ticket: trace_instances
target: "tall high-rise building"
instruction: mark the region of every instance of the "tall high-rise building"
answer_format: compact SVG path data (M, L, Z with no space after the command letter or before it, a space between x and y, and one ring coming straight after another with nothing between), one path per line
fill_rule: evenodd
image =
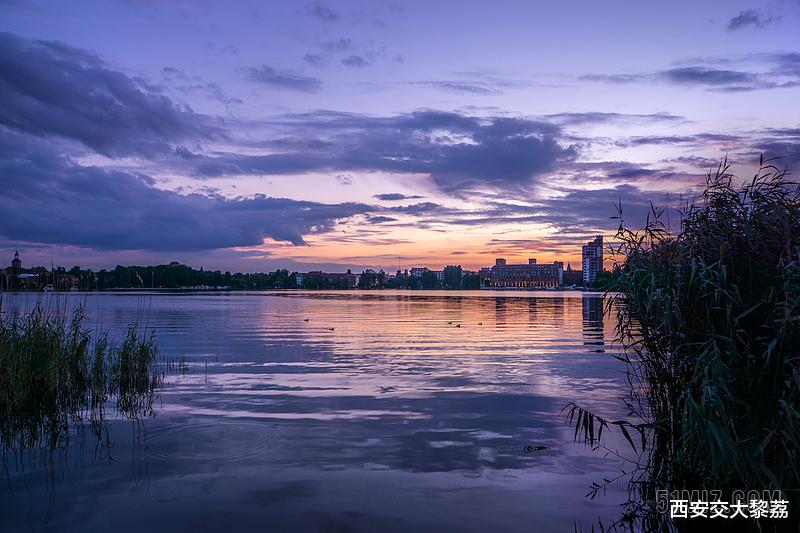
M592 241L588 242L582 246L582 261L583 281L584 287L589 287L593 286L598 273L603 270L603 237L599 235Z

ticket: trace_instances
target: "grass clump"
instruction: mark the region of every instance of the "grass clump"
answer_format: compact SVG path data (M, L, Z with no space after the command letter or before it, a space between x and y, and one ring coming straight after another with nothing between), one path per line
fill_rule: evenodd
M136 419L153 414L153 402L162 377L157 368L157 351L153 337L142 336L136 326L131 326L118 344L111 343L105 333L94 335L85 327L86 317L81 307L70 314L38 306L33 311L24 315L0 317L0 439L3 451L21 450L42 447L53 448L66 446L72 428L79 429L85 420L95 426L102 423L108 406L112 405L118 413L129 419Z
M614 274L608 307L617 311L616 340L627 348L625 357L633 395L629 404L634 422L609 422L572 404L567 412L579 435L589 443L597 444L603 429L618 423L628 441L642 452L630 472L639 497L651 504L655 490L719 490L728 495L735 491L779 489L792 501L790 508L796 515L800 482L800 192L784 171L763 160L754 178L739 184L726 161L709 175L701 201L684 209L679 233L671 234L661 220L661 211L653 209L644 229L633 231L621 223L614 252L622 267ZM660 518L652 520L653 529L665 527Z

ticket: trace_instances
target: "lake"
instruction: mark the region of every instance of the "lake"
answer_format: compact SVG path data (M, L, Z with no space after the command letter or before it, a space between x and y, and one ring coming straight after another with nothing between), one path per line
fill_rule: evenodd
M571 400L616 420L627 414L621 400L627 390L622 364L612 357L613 318L603 317L601 295L576 292L407 291L339 292L290 291L242 293L73 293L66 295L16 294L3 303L8 310L27 310L40 298L67 298L71 305L84 302L91 326L118 336L134 320L154 330L161 357L187 362L165 376L156 416L135 424L109 415L109 444L98 443L87 430L74 435L64 453L7 454L0 493L0 529L4 531L342 531L533 531L569 531L618 517L627 486L614 484L594 500L585 496L592 482L619 475L619 463L576 443L560 411Z

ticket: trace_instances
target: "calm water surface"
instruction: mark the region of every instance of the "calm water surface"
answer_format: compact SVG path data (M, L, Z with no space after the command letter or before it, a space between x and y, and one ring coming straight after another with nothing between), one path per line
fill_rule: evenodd
M155 330L161 356L174 359L185 357L189 370L166 376L156 417L137 424L111 417L111 448L99 446L85 432L72 438L69 451L54 458L8 457L0 495L0 528L4 531L438 531L566 531L617 517L624 487L612 485L606 495L593 500L584 497L591 482L618 475L618 464L574 443L559 411L571 400L614 418L625 416L620 399L627 390L621 366L612 356L612 321L602 317L602 298L582 293L384 292L308 292L201 294L69 294L70 302L85 302L91 325L118 334L137 319ZM29 309L37 295L14 295L10 306ZM525 446L546 446L544 450L526 453Z

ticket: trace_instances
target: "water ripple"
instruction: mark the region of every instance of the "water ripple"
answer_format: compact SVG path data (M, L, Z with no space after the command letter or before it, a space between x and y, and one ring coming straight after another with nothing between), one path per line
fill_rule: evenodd
M283 445L283 429L273 424L248 421L228 421L216 419L205 421L192 421L179 424L157 425L148 431L146 454L149 459L171 462L221 462L232 463L249 461L260 458Z

